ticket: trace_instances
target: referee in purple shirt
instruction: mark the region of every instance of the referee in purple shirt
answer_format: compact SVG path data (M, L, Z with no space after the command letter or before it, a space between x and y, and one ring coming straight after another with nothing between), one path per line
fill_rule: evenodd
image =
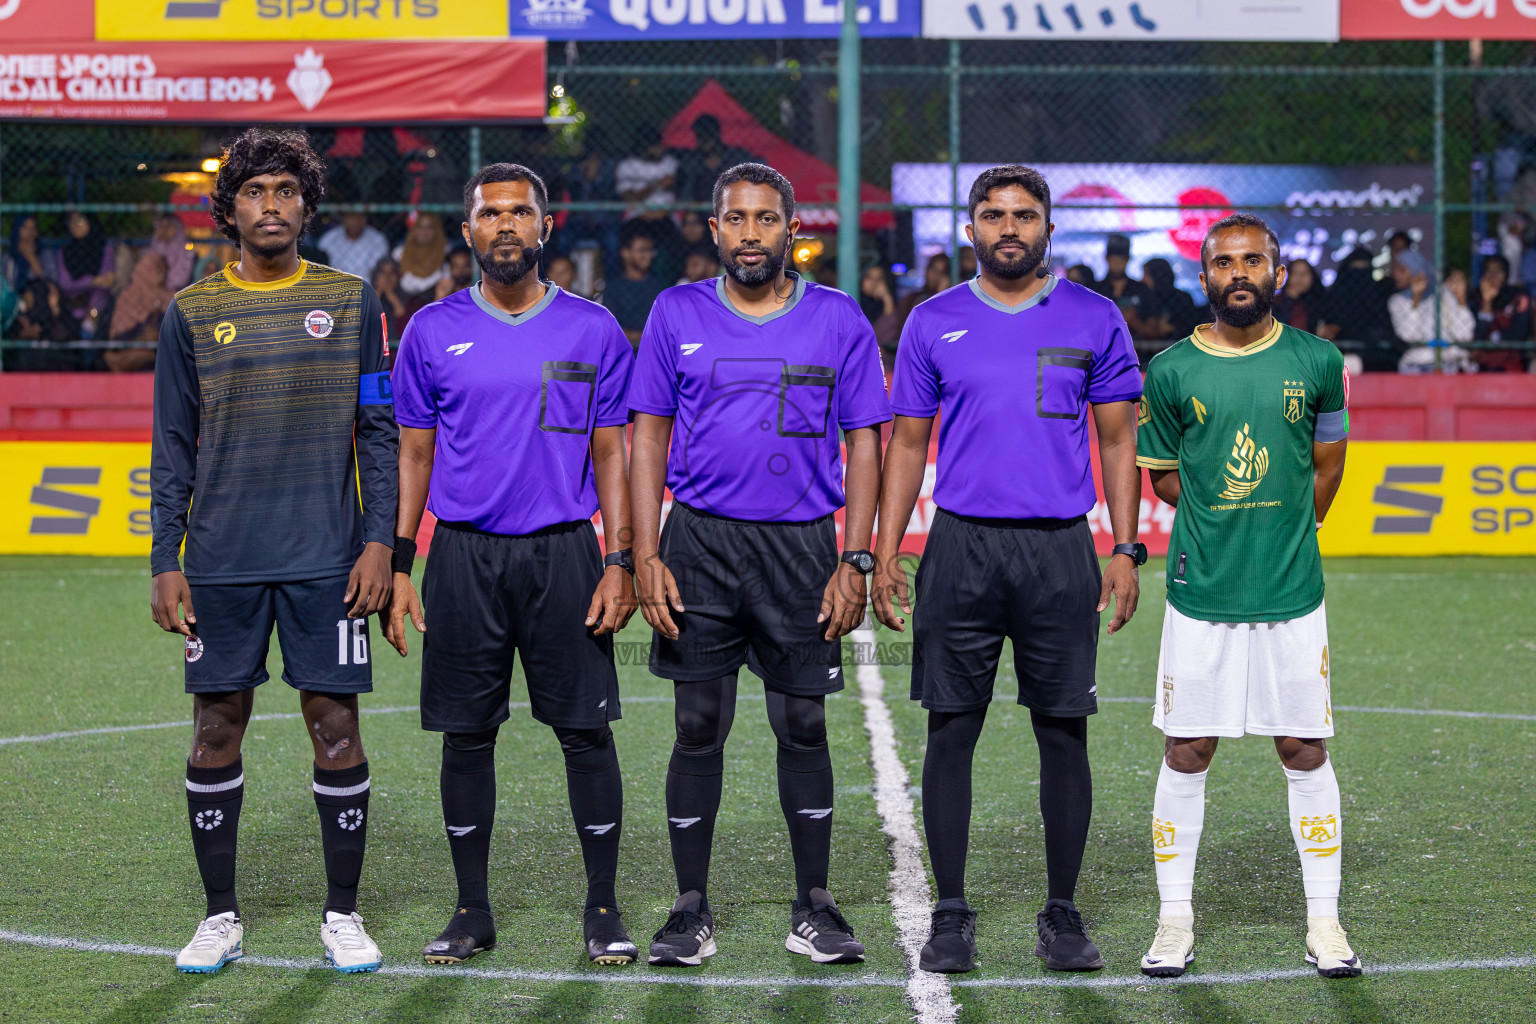
M513 656L521 657L534 719L551 726L563 750L570 803L588 880L583 932L590 961L626 965L638 955L615 906L615 875L622 824L622 783L610 722L621 717L611 634L623 628L636 607L631 574L624 432L632 348L610 312L538 278L539 253L552 228L544 182L525 166L501 162L479 170L464 187L464 232L484 275L481 282L425 307L413 316L402 339L391 381L402 428L394 590L385 633L402 655L406 654L405 615L423 632L423 612L409 575L424 506L439 519L421 594L433 626L424 639L420 703L423 729L444 733L440 785L446 832L458 884L458 903L444 931L423 950L428 964L459 963L496 944L488 891L488 857L495 810L495 746L499 725L508 719ZM601 556L590 517L601 507L608 556Z
M748 162L726 170L715 183L711 223L726 276L664 290L653 307L643 333L628 403L635 416L632 483L637 579L645 619L655 628L650 671L674 682L676 739L667 774L666 803L679 898L650 946L650 963L695 967L716 950L706 884L716 815L720 804L724 745L733 720L738 672L743 663L764 680L767 715L776 737L779 794L790 837L796 889L786 947L819 963L862 961L865 952L827 891L833 805L833 778L825 724L824 695L844 688L839 639L863 618L880 463L879 425L890 418L875 336L855 301L835 290L808 283L784 267L798 226L792 185L773 168ZM845 548L840 561L833 512L845 504L840 430L848 447ZM664 482L675 497L665 528L658 534Z
M878 620L899 633L906 622L892 610L893 598L911 615L908 586L896 555L922 483L934 416L942 410L934 500L938 508L915 581L920 601L914 619L912 697L930 712L922 784L924 825L939 897L919 966L928 971L965 972L975 968L975 916L963 894L970 820L972 759L990 701L1004 639L1012 640L1020 703L1029 708L1040 755L1040 802L1045 831L1048 891L1035 951L1052 970L1095 970L1105 965L1073 902L1091 816L1092 788L1085 717L1096 711L1095 663L1100 614L1115 597L1111 635L1134 614L1145 548L1136 542L1141 477L1135 463L1135 408L1143 385L1125 322L1111 301L1048 273L1051 195L1044 177L1031 168L1008 164L983 171L970 189L968 234L978 255L979 275L918 305L903 328L892 385L893 433L888 447L873 601ZM1116 548L1102 579L1086 515L1095 504L1086 427L1092 409Z

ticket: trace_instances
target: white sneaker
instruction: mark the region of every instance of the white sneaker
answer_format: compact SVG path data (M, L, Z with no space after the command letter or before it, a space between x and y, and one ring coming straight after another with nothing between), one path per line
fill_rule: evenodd
M1336 917L1318 917L1308 916L1307 948L1306 961L1316 966L1319 974L1329 978L1355 977L1362 973L1362 962L1349 945L1347 935Z
M1193 917L1160 917L1156 933L1150 948L1141 960L1140 967L1142 973L1152 977L1178 977L1185 973L1188 964L1194 960L1192 951L1194 943Z
M175 963L178 970L187 973L212 973L218 971L225 963L243 957L243 927L234 912L225 912L207 918L200 923L192 939L176 956Z
M320 934L325 950L325 958L341 973L371 972L378 970L382 962L380 951L363 928L363 923L358 913L344 914L336 912L326 912Z

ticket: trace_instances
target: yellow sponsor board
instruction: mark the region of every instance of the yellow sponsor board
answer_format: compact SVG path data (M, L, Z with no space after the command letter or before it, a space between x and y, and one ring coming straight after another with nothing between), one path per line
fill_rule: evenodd
M509 0L101 0L96 5L96 39L104 41L232 40L238 41L507 38L509 34Z
M1536 555L1536 443L1412 442L1361 442L1349 444L1343 483L1318 539L1324 556L1367 555Z
M146 443L0 442L0 532L0 554L148 555L150 550L150 445Z

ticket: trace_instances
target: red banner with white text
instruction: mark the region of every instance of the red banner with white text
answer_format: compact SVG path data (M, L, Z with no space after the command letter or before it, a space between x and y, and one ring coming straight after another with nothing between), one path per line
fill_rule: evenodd
M1536 0L1340 0L1340 37L1344 39L1379 39L1383 40L1440 39L1536 40Z
M257 42L228 46L188 43L13 44L7 36L0 44L0 118L209 122L370 122L471 121L541 118L544 112L545 44L539 39L487 42Z

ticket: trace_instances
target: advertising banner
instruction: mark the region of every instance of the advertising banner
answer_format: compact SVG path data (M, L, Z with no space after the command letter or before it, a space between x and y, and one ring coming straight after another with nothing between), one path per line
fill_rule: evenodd
M193 43L88 44L77 47L0 44L0 118L216 122L364 122L461 121L542 117L544 110L545 46L537 40L504 40L497 43L253 43L215 48Z
M1138 277L1143 260L1154 257L1166 258L1174 268L1178 286L1198 295L1199 247L1209 225L1234 210L1282 206L1284 210L1253 210L1268 219L1280 239L1283 260L1306 259L1321 272L1325 284L1332 284L1337 264L1357 245L1379 251L1392 231L1406 230L1417 239L1421 251L1432 250L1433 220L1431 213L1401 211L1426 204L1432 195L1433 173L1429 166L1354 166L1173 164L1038 164L1053 191L1052 265L1058 268L1085 263L1101 278L1105 271L1105 240L1111 232L1131 238L1131 272ZM893 166L892 191L896 204L950 204L951 180L947 163L898 163ZM912 214L919 257L948 248L952 223L949 209L927 209ZM960 164L956 200L960 205L957 241L964 246L965 202L973 179L991 164Z
M93 39L94 0L0 0L0 39L6 43L41 41L87 41Z
M96 38L102 41L202 41L435 39L504 38L508 35L508 0L100 0L95 14Z
M923 35L936 38L1057 40L1062 39L1127 40L1335 41L1339 34L1339 0L1288 0L1284 3L1241 3L1229 0L1067 0L923 0Z
M557 40L679 40L776 38L781 39L838 37L844 10L839 0L510 0L512 35L538 35ZM921 0L863 0L857 12L862 37L918 36L920 27Z
M1536 0L1340 0L1340 37L1347 39L1448 39L1536 40Z

